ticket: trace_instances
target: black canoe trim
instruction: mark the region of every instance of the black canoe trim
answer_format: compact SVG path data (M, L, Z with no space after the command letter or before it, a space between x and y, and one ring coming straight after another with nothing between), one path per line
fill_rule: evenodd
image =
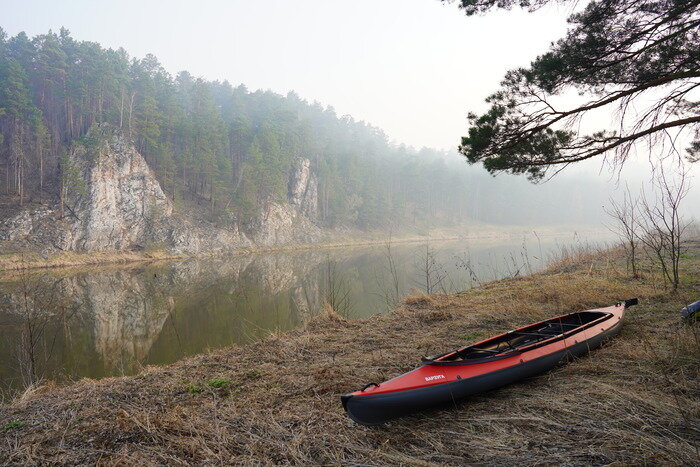
M505 359L522 353L521 349L515 351L511 351L507 353L500 353L496 355L487 356L483 358L464 360L438 360L438 359L453 353L453 351L434 357L423 357L420 362L426 365L443 366L457 366L477 364Z
M422 364L440 366L456 366L477 364L490 361L494 361L514 356L561 340L597 325L613 317L613 313L602 313L600 317L587 323L584 323L568 331L555 335L537 334L547 338L535 342L525 343L522 347L516 348L507 348L496 354L476 359L452 360L439 360L450 355L461 353L468 350L475 350L479 351L485 349L479 349L472 346L452 351L433 357L422 357ZM510 334L516 335L521 331L515 330L504 333L504 337ZM567 325L567 323L558 323L553 319L549 320L558 325ZM532 326L526 326L527 329Z
M590 350L596 348L621 330L621 320L606 331L569 347L537 358L502 369L476 376L426 387L357 396L350 394L341 396L342 405L351 419L360 424L370 426L379 424L427 408L446 404L468 396L485 392L547 371L568 359L586 354Z
M341 396L341 403L342 401L343 408L350 416L353 420L358 421L351 415L350 415L347 408L347 404L351 397L354 397L350 394L346 394ZM363 423L361 422L357 421L359 423Z

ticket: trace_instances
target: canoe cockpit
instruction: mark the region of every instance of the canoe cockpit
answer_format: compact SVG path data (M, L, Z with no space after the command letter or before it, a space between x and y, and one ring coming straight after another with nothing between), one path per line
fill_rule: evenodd
M448 362L478 360L503 355L540 343L544 344L551 339L566 334L573 335L599 322L607 320L613 314L597 311L583 311L552 319L521 328L444 355L427 359L423 361Z

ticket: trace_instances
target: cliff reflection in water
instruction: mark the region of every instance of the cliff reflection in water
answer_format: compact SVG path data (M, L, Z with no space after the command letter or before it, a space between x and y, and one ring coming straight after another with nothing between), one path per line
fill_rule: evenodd
M389 271L386 246L240 256L223 259L197 260L151 265L102 267L94 270L28 273L0 283L0 388L20 387L33 377L53 379L134 374L145 365L162 364L211 349L254 341L274 330L287 330L300 325L322 311L324 302L335 301L339 312L349 318L360 318L386 311L394 282ZM467 245L463 242L445 242L430 244L436 265L446 277L436 287L450 291L466 289L475 275L484 280L526 272L540 267L544 253L556 246L554 241L540 244L521 240L484 246ZM425 244L392 245L391 253L398 275L400 295L424 284ZM528 248L536 254L524 256Z

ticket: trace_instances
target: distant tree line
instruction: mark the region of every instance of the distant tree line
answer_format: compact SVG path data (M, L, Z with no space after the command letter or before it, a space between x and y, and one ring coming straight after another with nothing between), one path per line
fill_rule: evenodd
M418 150L390 143L382 130L347 116L338 116L332 108L306 102L293 92L284 96L268 91L249 92L244 85L235 87L225 81L207 81L183 71L172 77L151 54L142 59L130 58L124 50L105 49L95 42L75 41L66 29L29 38L24 32L10 38L0 29L0 189L13 204L56 201L63 191L60 184L75 177L67 166L66 154L73 142L85 137L92 124L107 122L128 132L178 209L186 209L196 203L216 218L246 220L266 202L285 199L289 174L297 156L308 157L319 178L319 220L327 226L351 225L367 229L409 225L442 225L476 219L508 223L524 216L518 212L515 187L508 183L497 184L440 151L425 149ZM529 217L546 217L546 207L530 211Z

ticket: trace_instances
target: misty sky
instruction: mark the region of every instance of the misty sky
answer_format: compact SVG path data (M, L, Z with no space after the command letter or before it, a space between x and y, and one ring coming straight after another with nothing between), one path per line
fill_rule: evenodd
M283 93L293 90L307 100L334 106L339 115L348 114L383 128L392 139L418 147L455 148L465 128L467 109L484 110L483 98L495 90L506 69L527 64L565 32L568 9L555 6L531 15L521 11L505 12L469 19L453 5L443 5L437 0L282 0L118 1L72 0L66 1L0 0L1 25L11 36L23 30L31 36L66 26L76 39L95 41L107 47L123 47L133 56L140 57L152 52L172 74L185 68L197 76L246 84L252 91L261 88Z
M436 0L229 0L169 1L141 0L99 1L77 0L0 0L0 25L12 36L23 30L31 36L66 26L77 40L90 40L112 48L124 47L135 58L152 52L171 73L186 69L196 76L245 84L250 90L269 89L283 94L294 89L302 98L333 106L339 115L348 114L382 128L392 140L418 147L455 148L465 131L467 111L485 111L484 98L496 89L506 70L527 64L565 34L570 7L553 5L534 13L498 11L479 17L467 17L453 4L444 4ZM566 173L613 178L598 160L568 168ZM647 178L646 159L627 166L622 178ZM696 178L700 175L699 163L692 170Z

